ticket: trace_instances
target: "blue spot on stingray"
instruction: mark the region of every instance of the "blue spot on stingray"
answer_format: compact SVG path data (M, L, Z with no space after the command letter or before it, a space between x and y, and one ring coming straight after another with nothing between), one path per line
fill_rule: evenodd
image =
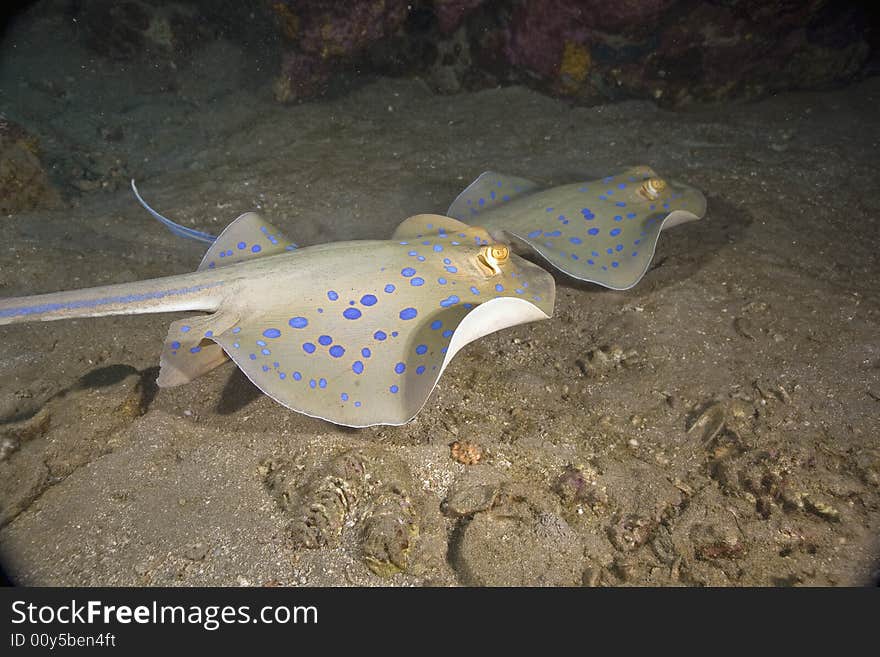
M207 330L204 335L209 338L213 336L213 331L211 330Z
M454 332L450 329L446 329L442 334L444 338L448 338L452 336Z
M607 254L612 255L614 251L613 250L612 248L609 248L605 251L607 251Z
M344 393L341 393L340 397L342 401L348 401L349 397L349 395L348 394L343 392Z
M573 244L578 245L582 243L582 239L578 237L572 237L568 240Z
M252 360L256 360L257 357L256 354L252 354L254 353L250 354L249 355L249 359Z
M309 342L305 342L302 346L303 349L306 353L311 354L315 352L316 348L316 347L313 343Z
M447 272L452 273L457 273L458 269L454 266L446 266L445 269Z
M403 362L399 362L395 365L394 370L397 374L401 374L405 372L406 367L404 363Z
M191 329L191 327L187 325L183 325L185 326L181 326L180 331L184 333L186 333L190 331Z
M614 222L618 222L622 221L622 216L618 215L614 216Z
M360 361L355 361L352 366L352 369L354 373L359 375L363 373L364 369L364 364Z
M410 307L401 310L399 314L400 319L405 320L411 320L417 316L417 309Z
M234 329L233 327L232 333L235 334L239 333L241 331L241 327L235 327Z
M636 257L638 255L638 251L635 251L631 253L632 257Z
M294 371L296 372L293 372L292 376L294 380L299 381L302 379L302 374L298 371Z
M616 244L615 250L619 252L620 251L622 251L624 247L622 244L618 244L617 246Z
M237 244L237 248L240 250L242 250L246 248L246 243L242 241Z
M288 323L293 328L300 329L305 328L308 324L308 320L303 317L295 317L290 319Z
M399 390L399 387L396 385L392 385L389 389L392 394L396 394Z
M456 295L450 295L449 297L441 301L440 304L441 307L449 307L456 304L460 301L459 297Z
M170 344L171 348L175 350L180 348L181 347L181 343L177 341L175 341Z
M433 330L437 330L442 327L442 321L440 320L435 320L435 321L431 323L430 328Z
M333 341L331 336L327 335L322 335L318 338L318 342L323 346L327 346L333 343Z
M394 338L398 337L399 333L397 331L393 331L391 334L391 337Z
M317 383L314 378L309 381L309 387L313 389L315 389L317 385Z
M392 284L387 284L383 290L387 293L392 293L396 289L394 285Z
M415 350L418 355L422 355L426 353L428 349L426 345L422 344L421 344L417 346Z
M545 235L547 237L556 237L561 236L561 231L557 230L556 231L546 232Z
M632 212L631 212L626 215L628 219L632 219L636 217L637 216L636 213Z
M252 246L251 251L254 253L258 253L262 250L260 245L256 244Z
M591 235L595 235L594 236L599 234L599 229L595 227L588 229L588 233Z
M334 357L334 358L338 358L342 356L345 352L344 348L339 345L333 345L329 350L330 355Z
M451 260L448 258L444 258L443 261L444 264L447 265L451 264Z
M324 378L320 378L319 381L319 387L323 389L324 388L326 388L327 384L327 380Z
M475 295L479 295L480 293L479 289L474 286L471 286L470 289L471 293Z
M612 267L617 268L619 266L619 262L617 261L613 261L612 263Z
M351 320L355 320L361 317L361 311L355 308L350 307L343 312L343 316L347 319Z
M355 401L354 404L355 407L359 408L362 404L360 401Z
M263 331L263 336L270 338L277 338L281 336L280 330L274 328L270 328Z
M621 229L619 228L615 228L611 230L609 234L612 236L616 236L620 234L621 233Z
M380 341L384 341L387 337L386 333L383 331L379 330L375 332L373 336L376 340Z
M267 343L265 341L261 340L257 340L256 343L258 346L265 347Z
M363 295L360 300L360 303L365 306L372 306L377 303L377 299L374 295L370 294Z
M437 244L433 246L433 250L436 252L440 252L444 250L443 249L442 245Z
M283 372L279 372L279 378L282 380L286 379L286 374Z
M328 299L332 301L336 301L339 297L338 293L335 291L331 290L327 292Z
M409 277L413 276L416 272L415 268L407 267L401 270L401 275L405 277Z
M569 255L571 256L569 257L573 258L571 259L576 261L579 260L579 256L577 254L573 253Z
M195 346L190 349L191 354L192 353L197 353L201 351L201 347L197 346Z
M593 265L595 264L595 261L593 259L589 259L587 260L588 264Z
M263 365L262 367L262 371L266 372L270 369L269 368L267 365Z
M367 359L371 357L371 351L368 347L363 347L361 351L363 358Z
M533 239L538 237L542 234L542 230L535 230L529 233L528 233L527 237Z
M425 369L425 366L421 365L416 368L416 374L420 375L424 373Z
M595 218L595 214L588 208L583 208L580 213L584 216L585 220L592 220Z
M504 288L502 284L499 283L495 285L495 288L496 292L503 292Z
M426 258L425 257L420 255L420 256L417 257L417 260L421 262L424 262Z
M267 356L271 354L270 350L266 348L265 348L261 350L261 353L266 356Z
M414 256L418 255L418 252L414 250L412 250L408 252L409 257L410 256Z
M447 284L447 279L442 277L441 277L439 278L438 279L438 284L443 285Z
M424 285L424 279L420 277L415 277L411 279L410 284L417 287Z

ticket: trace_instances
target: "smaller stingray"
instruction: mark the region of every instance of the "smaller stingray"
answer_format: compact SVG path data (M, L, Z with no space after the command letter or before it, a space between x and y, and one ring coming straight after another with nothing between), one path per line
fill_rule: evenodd
M172 322L160 360L159 386L184 384L231 359L259 389L288 408L339 424L355 427L406 423L420 411L454 354L473 340L504 328L552 316L556 288L551 274L512 253L506 245L495 243L486 231L440 215L418 215L404 221L404 232L432 231L432 237L420 240L348 241L297 249L279 230L252 212L233 221L217 238L179 225L147 209L177 235L212 243L195 273L79 290L0 300L0 324L124 314L199 311L207 314Z
M662 179L650 168L641 165L601 179L543 189L534 181L489 171L483 173L455 199L446 214L470 224L482 226L498 241L511 244L519 251L534 252L556 269L574 278L618 290L630 289L645 275L653 257L660 232L665 228L702 218L706 210L706 199L700 191L687 185Z

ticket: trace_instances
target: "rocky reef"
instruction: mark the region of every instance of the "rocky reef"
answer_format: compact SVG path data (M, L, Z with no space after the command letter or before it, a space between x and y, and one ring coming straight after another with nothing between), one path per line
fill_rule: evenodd
M649 97L667 105L680 106L694 102L757 97L781 90L824 87L855 78L866 66L872 51L863 9L856 3L831 3L821 0L759 2L755 0L694 3L677 0L549 0L542 2L467 0L438 0L409 3L398 0L359 0L346 4L345 10L322 0L306 1L279 0L271 5L287 43L275 92L280 101L306 97L321 89L335 70L347 66L363 71L365 52L368 66L420 74L440 92L524 81L546 92L590 103L629 97Z
M587 105L628 98L650 98L669 107L733 99L754 99L784 90L825 88L847 82L876 70L877 34L871 28L871 2L834 3L827 0L737 0L694 2L683 0L420 0L351 0L343 4L326 0L266 0L256 3L138 0L81 2L46 0L47 6L61 6L78 21L86 45L102 56L118 59L144 57L172 69L185 64L195 50L220 37L240 43L266 59L266 69L275 73L268 84L278 101L291 102L323 94L337 80L356 80L375 74L420 78L441 94L523 82L546 93Z
M39 208L57 207L60 202L60 197L49 179L45 167L40 158L39 139L0 113L0 213L9 214Z

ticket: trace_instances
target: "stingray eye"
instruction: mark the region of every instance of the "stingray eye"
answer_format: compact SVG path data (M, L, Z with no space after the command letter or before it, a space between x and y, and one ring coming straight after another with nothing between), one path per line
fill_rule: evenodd
M477 257L477 261L488 275L495 275L501 273L500 264L508 260L510 252L507 246L500 244L494 244L482 247Z
M498 263L502 263L508 259L509 255L509 248L505 245L500 244L496 244L489 247L489 253Z
M650 200L656 200L666 187L666 182L659 178L650 178L643 183L639 191L641 195Z

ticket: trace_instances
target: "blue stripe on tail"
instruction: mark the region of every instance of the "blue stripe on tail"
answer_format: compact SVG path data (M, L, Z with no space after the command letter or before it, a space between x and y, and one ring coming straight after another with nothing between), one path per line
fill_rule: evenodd
M139 193L134 180L135 179L131 179L131 186L135 196L139 203L156 219L162 223L175 235L186 238L208 243L213 243L217 237L194 229L183 226L174 222L158 213L146 203Z

